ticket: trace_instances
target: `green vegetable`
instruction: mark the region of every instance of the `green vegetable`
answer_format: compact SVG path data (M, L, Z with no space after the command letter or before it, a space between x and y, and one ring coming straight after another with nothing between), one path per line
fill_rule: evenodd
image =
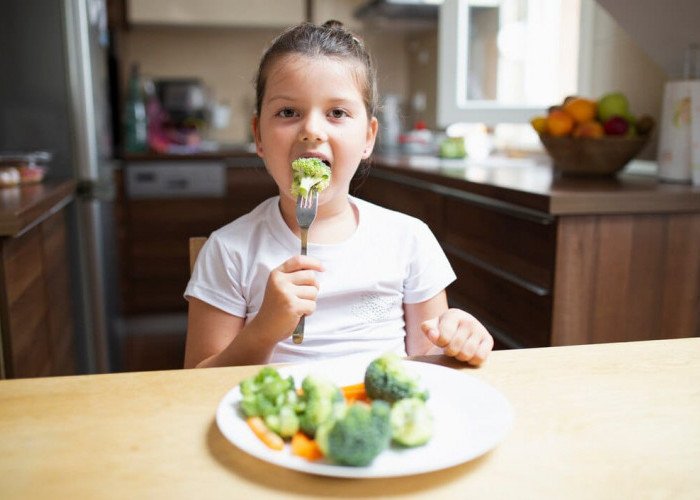
M278 371L272 367L268 366L263 368L253 377L243 380L240 385L242 396L240 407L246 417L262 417L269 428L283 437L291 437L299 428L299 418L297 414L302 408L296 391L293 377L282 378Z
M371 405L361 402L356 402L349 406L344 415L329 425L324 425L319 431L316 440L320 448L328 458L339 464L353 466L365 466L369 464L384 450L388 447L391 440L390 414L391 408L388 403L381 401L373 401Z
M312 374L305 377L302 383L302 398L305 403L305 408L300 417L300 428L308 437L314 437L316 433L317 428L326 421L344 412L346 404L341 390L333 381L321 376Z
M433 434L433 418L432 414L422 399L414 398L398 400L391 409L390 418L392 438L398 444L409 447L422 445L429 441Z
M300 158L292 162L292 168L294 172L293 182L291 188L291 192L295 197L300 195L306 198L312 189L319 192L325 189L330 184L331 171L330 167L317 158Z
M398 355L394 353L387 353L369 363L365 373L365 387L368 397L373 400L380 399L391 403L408 398L415 398L427 400L429 395L427 390L423 390L419 385L417 376L409 370Z
M299 431L300 424L299 418L292 406L282 406L277 414L273 414L269 415L264 418L265 422L269 428L283 438L290 438Z

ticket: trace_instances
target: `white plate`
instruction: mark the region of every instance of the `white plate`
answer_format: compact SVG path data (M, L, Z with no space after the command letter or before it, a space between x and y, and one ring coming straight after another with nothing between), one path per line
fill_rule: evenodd
M265 461L290 469L327 476L367 478L403 476L444 469L473 459L494 448L511 428L513 423L513 412L510 404L502 394L484 382L460 371L436 365L413 361L404 361L420 378L421 382L430 392L428 404L435 418L435 434L425 446L403 449L394 446L380 454L368 467L339 466L324 460L311 462L291 454L289 444L281 451L272 450L253 434L243 418L239 408L241 394L238 386L229 391L219 403L216 418L218 427L228 440L246 453ZM367 362L346 358L277 368L283 376L293 375L297 387L308 373L323 373L341 386L362 382Z

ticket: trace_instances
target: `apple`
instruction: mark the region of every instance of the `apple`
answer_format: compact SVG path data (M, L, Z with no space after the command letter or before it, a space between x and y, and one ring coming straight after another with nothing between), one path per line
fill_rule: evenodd
M623 136L627 134L629 129L629 122L623 116L616 115L609 118L603 125L606 135L619 136Z
M619 92L604 94L599 100L597 110L599 119L602 123L606 123L613 116L625 117L629 115L629 105L627 97L623 94Z

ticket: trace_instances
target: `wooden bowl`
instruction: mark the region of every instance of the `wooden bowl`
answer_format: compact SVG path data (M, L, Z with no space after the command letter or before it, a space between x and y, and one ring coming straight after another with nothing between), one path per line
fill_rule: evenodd
M611 176L616 174L626 166L642 149L647 143L648 139L644 137L614 137L588 138L556 137L544 135L540 135L540 139L553 161L553 169L565 176Z

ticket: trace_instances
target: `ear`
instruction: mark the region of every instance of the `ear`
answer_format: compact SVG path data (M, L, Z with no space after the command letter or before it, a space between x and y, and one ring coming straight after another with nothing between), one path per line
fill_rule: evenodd
M259 123L259 118L257 114L254 114L252 118L251 124L251 128L253 135L256 147L256 151L259 157L263 158L263 150L261 140L260 130Z
M365 147L362 155L362 159L367 159L371 154L373 150L375 144L378 128L378 121L376 117L372 117L368 126Z

